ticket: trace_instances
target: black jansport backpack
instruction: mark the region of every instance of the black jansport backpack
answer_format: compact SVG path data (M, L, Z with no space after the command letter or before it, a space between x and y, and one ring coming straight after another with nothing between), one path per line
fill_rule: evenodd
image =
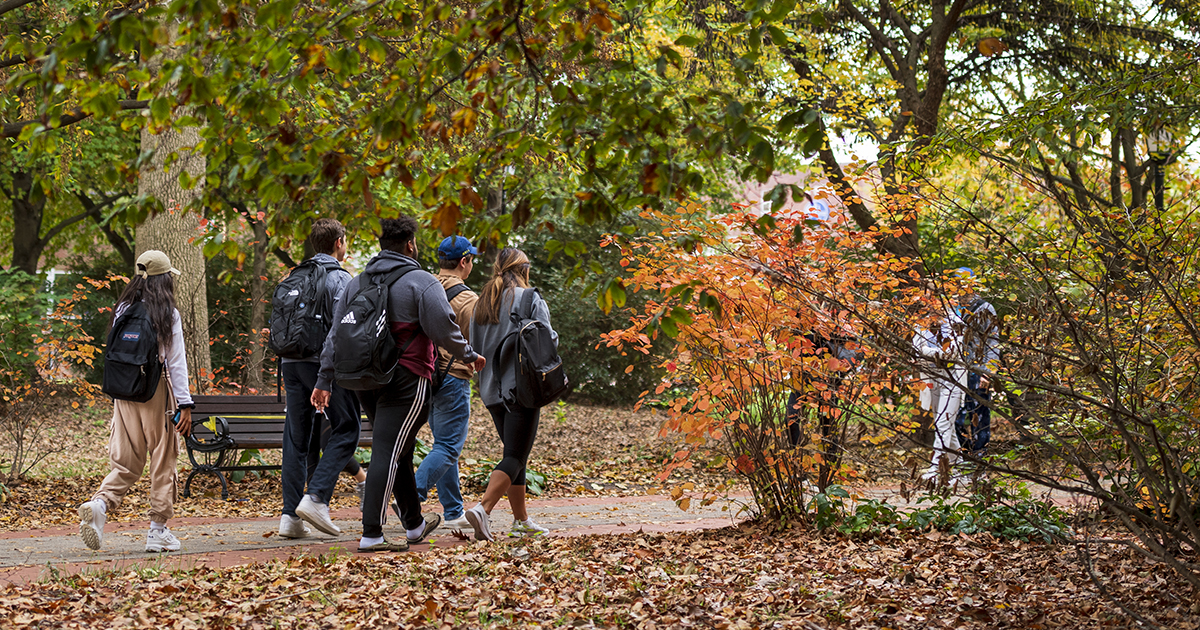
M269 348L282 358L303 359L320 354L321 348L331 326L331 305L325 297L328 274L342 268L336 263L321 263L311 258L299 265L277 285L272 297L271 306Z
M159 357L157 335L144 305L141 301L130 304L115 321L107 337L104 368L101 391L113 398L135 402L145 402L153 398L157 390L163 367Z
M338 385L348 390L359 391L378 389L391 381L399 358L420 332L415 330L403 348L398 350L390 331L388 301L389 287L404 275L419 268L415 263L385 274L363 273L356 293L348 300L345 312L334 334L334 361L335 379Z
M500 388L503 402L510 408L516 405L527 408L541 408L554 402L569 392L570 384L557 349L551 329L533 317L533 302L537 289L529 288L523 292L519 306L509 316L518 328L502 341L496 356L513 357L517 364L516 379L512 390L504 391ZM499 385L500 364L496 363L492 373Z

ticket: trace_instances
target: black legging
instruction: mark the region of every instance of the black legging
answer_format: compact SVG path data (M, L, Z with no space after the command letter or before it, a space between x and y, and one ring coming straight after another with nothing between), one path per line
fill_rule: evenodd
M487 406L503 445L503 458L495 468L509 476L513 486L526 486L526 467L536 436L540 413L540 409L518 408L514 411L510 411L502 404Z

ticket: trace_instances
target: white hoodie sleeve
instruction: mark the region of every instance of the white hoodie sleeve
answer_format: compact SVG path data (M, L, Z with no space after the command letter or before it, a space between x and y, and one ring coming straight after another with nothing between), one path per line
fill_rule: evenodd
M184 348L185 344L179 311L175 310L173 314L172 335L170 349L164 352L160 349L160 359L163 361L177 406L195 406L190 395L186 357Z

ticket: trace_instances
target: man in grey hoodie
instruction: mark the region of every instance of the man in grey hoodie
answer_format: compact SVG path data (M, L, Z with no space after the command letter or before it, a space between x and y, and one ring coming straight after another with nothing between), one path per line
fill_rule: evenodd
M416 267L389 287L388 313L390 329L398 349L402 349L392 381L380 389L358 392L360 401L373 423L372 464L368 470L363 509L363 534L358 547L361 552L406 550L409 543L423 542L441 523L440 515L423 518L416 488L412 460L417 432L427 421L429 410L429 384L434 371L437 346L445 349L457 359L481 371L486 361L471 348L462 334L441 283L431 274ZM335 313L329 339L334 339L345 310L367 275L385 274L407 266L417 267L417 222L410 217L381 220L380 253L369 261L364 272L350 281ZM312 404L320 410L327 403L334 375L334 343L326 343L322 351L321 367L312 399ZM386 522L387 497L394 493L399 505L407 540L395 543L383 539L382 525Z

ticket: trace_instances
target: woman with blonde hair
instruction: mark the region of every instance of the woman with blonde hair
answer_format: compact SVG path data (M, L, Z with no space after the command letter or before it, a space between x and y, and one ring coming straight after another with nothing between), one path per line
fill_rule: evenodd
M481 502L464 513L478 540L493 540L488 517L497 502L507 493L514 520L509 536L536 536L545 534L550 530L535 523L527 514L525 502L526 467L537 432L540 410L512 405L506 406L500 394L504 386L515 382L517 368L515 357L498 364L496 360L504 340L517 331L517 325L511 316L527 290L533 292L532 317L551 329L548 308L545 302L529 284L530 263L526 254L515 248L505 248L499 252L491 277L482 290L472 318L470 336L478 352L489 360L479 375L480 396L492 417L503 446L503 458L491 473L488 485ZM557 332L553 336L557 345Z

